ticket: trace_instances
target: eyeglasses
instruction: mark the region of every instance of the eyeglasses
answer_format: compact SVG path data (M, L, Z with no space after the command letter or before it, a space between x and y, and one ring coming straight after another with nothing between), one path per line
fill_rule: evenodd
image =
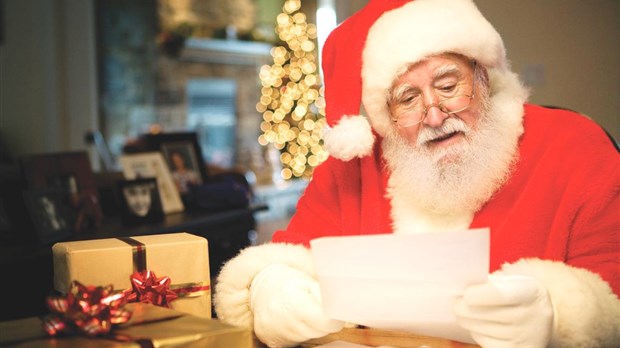
M472 91L471 95L458 95L443 99L437 103L435 103L419 107L409 110L396 118L392 118L392 121L396 123L400 127L404 128L413 126L423 122L428 112L432 107L436 107L444 113L451 115L456 114L465 110L469 107L474 96L475 72L477 67L474 67L474 74L472 80Z

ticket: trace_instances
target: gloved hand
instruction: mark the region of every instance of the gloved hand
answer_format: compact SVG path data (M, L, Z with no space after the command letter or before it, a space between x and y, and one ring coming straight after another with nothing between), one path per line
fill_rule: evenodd
M258 273L252 282L250 289L250 307L254 315L254 331L258 338L264 343L271 347L280 347L293 346L310 339L324 336L342 329L344 322L327 318L323 313L318 282L306 273L283 264L275 264L267 267Z
M530 277L515 275L491 275L487 283L467 287L462 297L455 302L455 313L458 323L464 328L470 331L473 339L483 347L501 348L508 347L530 348L539 347L546 347L553 333L554 323L554 311L546 288L535 279Z

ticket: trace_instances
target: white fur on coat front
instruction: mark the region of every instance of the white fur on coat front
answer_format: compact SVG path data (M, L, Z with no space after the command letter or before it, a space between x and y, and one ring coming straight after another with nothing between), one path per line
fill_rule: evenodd
M237 256L226 263L222 268L217 279L214 295L214 306L219 320L232 325L253 329L253 315L250 308L250 287L254 278L258 273L269 265L281 263L306 273L311 276L316 278L313 261L309 249L301 245L278 243L270 243L249 247L241 251Z
M598 275L585 269L573 267L561 262L537 259L522 259L514 263L503 265L497 273L513 275L522 275L534 277L546 287L555 311L555 331L548 347L620 347L620 299L612 291L609 285Z

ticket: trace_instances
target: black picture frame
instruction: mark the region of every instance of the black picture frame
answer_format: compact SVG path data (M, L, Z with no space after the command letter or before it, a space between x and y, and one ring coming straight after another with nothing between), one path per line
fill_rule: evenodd
M128 180L140 178L155 178L159 186L159 193L165 214L182 212L185 208L182 198L176 187L168 166L166 163L162 153L158 151L151 152L144 152L128 154L120 156L119 159L123 172L124 177Z
M121 180L117 181L117 198L119 202L121 220L124 225L131 225L148 224L163 221L165 213L163 209L156 178L138 178L130 180Z
M187 131L183 132L171 132L151 134L144 135L144 139L148 150L153 151L161 151L172 173L174 167L169 156L166 156L164 149L176 146L180 146L187 149L194 157L198 163L198 169L200 173L201 182L208 182L209 178L209 175L202 151L198 140L198 136L196 132Z
M73 236L75 233L74 225L76 216L71 206L67 206L64 193L61 189L52 187L38 188L28 189L23 192L23 196L26 207L34 228L38 242L42 244L49 244L65 240Z
M200 167L204 165L199 159L194 146L191 141L179 141L177 142L165 142L161 144L161 151L168 166L175 184L181 195L187 195L192 185L199 185L203 183L203 175Z
M99 201L99 195L89 157L87 151L74 151L72 152L63 152L39 154L24 156L19 159L19 164L28 189L39 189L50 188L58 190L62 195L66 204L71 206L76 216L74 230L78 233L98 227L103 221L103 213Z

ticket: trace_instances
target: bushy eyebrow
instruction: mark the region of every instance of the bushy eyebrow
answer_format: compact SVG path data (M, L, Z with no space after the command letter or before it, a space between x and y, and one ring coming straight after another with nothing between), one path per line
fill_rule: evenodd
M413 86L408 83L405 83L390 91L390 96L388 99L388 105L392 105L393 102L397 101L402 99L404 95L408 93L413 90L416 90Z
M458 79L462 78L463 74L463 73L456 64L450 64L442 66L434 72L434 80L445 77L451 75L455 75Z

